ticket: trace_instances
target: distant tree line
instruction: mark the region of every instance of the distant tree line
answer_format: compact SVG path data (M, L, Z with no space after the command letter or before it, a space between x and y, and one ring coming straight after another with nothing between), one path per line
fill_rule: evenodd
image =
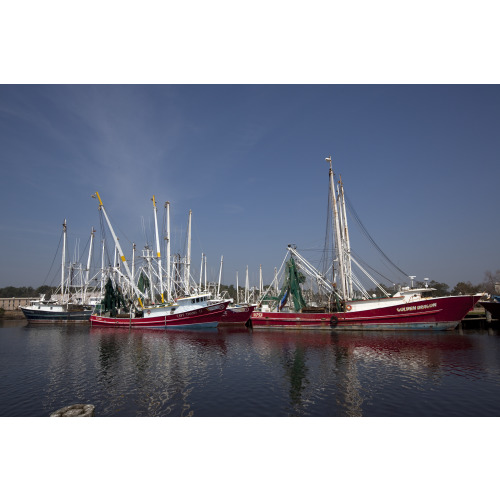
M47 285L43 285L35 289L32 287L15 287L11 286L0 288L0 298L10 298L14 297L18 298L29 297L37 297L42 294L50 294L55 293L56 287L52 287Z

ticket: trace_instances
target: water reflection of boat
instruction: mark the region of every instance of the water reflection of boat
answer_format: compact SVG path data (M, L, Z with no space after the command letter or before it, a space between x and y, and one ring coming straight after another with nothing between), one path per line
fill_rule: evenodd
M320 416L323 410L312 407L309 402L328 405L328 400L323 401L322 394L335 387L335 407L338 416L363 416L369 401L367 385L382 387L387 383L388 374L393 373L419 383L430 374L438 376L452 374L467 378L476 378L481 376L477 366L464 364L463 352L474 348L470 338L446 333L434 334L398 332L337 332L331 333L296 330L253 330L252 339L262 359L275 366L277 361L281 363L289 383L290 402L292 414L297 415L308 414L312 416L316 410ZM369 373L375 374L373 379L366 380L367 367Z
M361 331L349 332L317 333L305 330L293 332L289 330L253 330L252 338L254 343L259 344L259 351L285 348L289 349L299 345L307 349L322 348L329 345L335 350L340 349L344 352L354 355L368 353L386 356L392 359L398 358L405 360L413 359L423 362L434 360L437 352L441 356L446 353L451 353L472 348L472 343L467 337L447 334L435 335L419 333L411 334L404 332L367 332Z
M406 332L368 332L361 330L350 332L335 331L331 332L321 331L319 336L315 336L314 332L306 329L293 332L287 329L272 329L263 329L253 330L252 337L255 339L266 339L270 342L288 342L316 345L326 345L337 344L368 347L379 345L392 346L397 349L402 346L423 347L443 347L448 348L461 345L465 342L469 347L469 341L464 341L464 337L444 333L438 336L434 336L430 334L422 333L407 334Z
M178 345L184 344L199 347L211 349L215 348L225 354L227 350L225 335L219 335L215 334L210 330L205 330L197 328L190 329L186 328L179 331L175 330L171 330L161 331L157 329L143 328L134 329L132 333L128 327L117 327L112 329L100 326L96 326L90 329L91 335L110 341L115 339L119 340L121 337L132 334L134 339L151 339L160 338L168 342L170 338ZM249 331L245 327L245 333ZM231 330L232 334L235 331Z

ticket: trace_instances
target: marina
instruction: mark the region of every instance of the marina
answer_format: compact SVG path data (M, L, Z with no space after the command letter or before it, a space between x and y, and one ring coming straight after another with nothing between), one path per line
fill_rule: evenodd
M135 243L129 260L125 254L98 191L91 197L98 200L102 240L101 268L90 278L94 233L92 228L84 281L82 265L79 287L73 283L73 265L66 262L67 223L64 219L60 286L58 296L50 293L19 308L30 323L65 323L90 321L90 326L137 329L152 328L161 330L178 329L217 328L219 324L249 326L253 328L355 331L360 330L434 330L454 330L480 300L491 298L485 291L473 294L435 296L436 288L429 287L428 279L414 287L415 276L410 276L393 263L368 234L354 209L349 208L373 245L404 281L392 294L366 268L387 281L386 277L366 264L361 265L355 257L351 246L344 187L341 177L336 182L331 157L324 158L329 164L329 183L327 226L324 249L323 271L318 270L298 252L296 245L289 244L284 261L271 284L263 291L261 265L259 291L254 303L250 303L247 266L244 304L239 302L238 277L236 288L236 304L220 292L223 258L221 257L218 285L207 286L206 257L203 253L198 281L192 273L191 242L192 210L189 211L186 256L171 258L170 231L170 202L165 202L166 220L165 232L160 234L155 195L150 199L153 203L155 253L146 245L143 252L143 261L136 273ZM105 248L111 245L105 241L105 224L112 239L113 261L105 262ZM491 317L493 304L482 302ZM162 258L162 240L166 247L166 258ZM353 270L355 265L364 276L360 278ZM498 304L498 297L493 296L494 303ZM307 276L311 280L306 290Z
M329 156L329 222L334 237L325 239L325 266L321 272L290 243L282 265L271 284L264 288L261 265L259 289L250 292L247 266L244 294L240 293L236 274L236 300L221 291L223 256L220 261L218 282L207 282L206 257L203 253L198 277L193 270L191 251L191 209L188 220L186 253L172 256L170 245L170 203L165 203L166 229L159 231L156 199L153 194L154 245L146 244L138 261L132 244L132 258L125 253L98 192L92 197L98 200L102 247L100 268L91 269L94 233L92 227L87 265L66 260L66 219L63 224L60 288L22 305L15 297L8 304L26 319L3 321L0 329L1 367L0 416L160 416L231 417L302 416L307 417L498 416L500 403L495 396L500 389L500 338L496 308L499 297L485 292L439 296L427 281L419 283L384 256L411 285L399 284L390 293L360 264L351 248L343 183L335 180ZM356 265L365 276L361 278L352 271ZM106 227L112 241L105 241Z
M466 252L466 242L453 240L466 228L459 210L435 209L423 193L430 178L388 191L403 170L386 180L364 165L384 160L388 147L360 161L358 148L344 148L330 140L312 147L299 162L292 151L284 150L291 163L265 161L258 178L268 197L255 204L234 189L238 184L250 190L251 182L241 176L239 184L221 170L214 176L211 169L187 168L188 156L179 167L159 162L144 182L137 183L138 166L133 164L125 186L116 182L121 176L102 178L98 169L70 203L60 204L55 216L44 222L45 234L33 238L25 261L34 276L41 276L52 261L40 288L20 287L22 294L8 298L4 290L1 326L2 369L0 410L2 416L47 416L55 414L107 416L282 417L385 417L498 416L500 409L496 396L500 387L499 310L500 272L485 271L485 280L475 286L465 278L452 289L440 277L478 276L482 260L480 248ZM80 240L78 230L83 224L91 230L86 245ZM493 266L499 259L489 244L487 265ZM259 158L237 173L242 176L258 167ZM385 251L367 229L372 225L381 236ZM49 258L49 239L55 244L61 235L53 258ZM198 172L211 173L207 187ZM220 182L225 185L219 193L213 190ZM43 247L44 264L36 252ZM438 185L447 186L448 176Z
M101 5L96 9L29 2L4 8L5 84L0 87L0 160L3 184L0 289L0 413L4 427L4 494L8 497L54 496L127 498L169 496L198 499L343 497L359 499L488 498L496 495L500 374L500 281L498 216L500 89L495 80L496 15L491 2L473 9L442 2L426 10L391 4L314 4L298 10L273 2L264 5L194 4Z
M486 417L500 415L500 331L496 322L483 329L460 327L450 332L409 331L369 332L363 331L343 332L249 329L244 327L228 326L222 329L165 331L92 327L80 324L29 325L25 320L0 322L0 416L47 417L60 408L76 404L95 405L95 417L171 416L214 417L266 417L270 416L335 417L350 416L379 417Z

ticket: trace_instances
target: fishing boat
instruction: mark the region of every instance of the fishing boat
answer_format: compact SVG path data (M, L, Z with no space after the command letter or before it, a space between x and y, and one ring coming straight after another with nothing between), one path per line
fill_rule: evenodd
M64 220L63 227L63 239L60 292L57 299L52 296L41 295L38 300L32 300L29 306L19 306L26 319L31 323L64 323L69 322L73 323L88 322L91 315L94 304L91 299L86 296L87 288L86 284L79 286L80 290L75 292L68 281L70 276L65 276L67 225L66 220ZM88 275L91 257L94 230L92 228L91 237L91 241L89 249L89 261L87 265L87 278L85 283L88 283Z
M251 315L252 328L282 328L328 330L417 330L422 329L453 330L484 294L437 297L432 297L433 287L413 287L413 277L411 286L400 287L397 292L390 294L375 280L353 256L350 246L343 185L341 177L335 190L331 156L325 159L330 163L329 174L329 201L331 208L335 241L335 255L331 267L334 272L333 277L329 280L301 255L293 244L288 246L283 284L279 293L273 295L270 287L260 299L258 308ZM301 287L305 280L307 274L321 287L327 298L326 304L312 306L307 304L303 296ZM354 264L381 290L383 296L376 298L369 294L353 271Z
M99 195L96 191L95 196L99 200L99 212L104 216L114 241L116 250L126 274L120 276L123 280L121 287L117 286L113 287L112 281L109 277L106 285L104 298L102 304L98 305L90 317L91 326L103 326L114 327L172 329L216 328L230 301L220 301L209 305L209 294L187 294L182 297L169 299L170 290L167 286L167 297L165 301L162 275L162 271L155 198L153 199L157 248L158 268L161 302L157 304L147 304L145 291L140 289L135 283L123 251Z
M486 311L490 313L492 318L497 320L500 319L500 296L496 295L494 295L490 298L493 300L489 301L480 301L479 303Z
M54 300L45 300L45 297L40 299L31 301L29 306L20 307L26 319L31 323L45 323L74 322L80 322L87 323L92 313L92 305L72 304L74 303L59 304Z
M347 301L345 307L345 311L311 312L277 312L262 310L252 312L251 321L253 328L279 328L343 330L411 330L420 329L453 330L480 299L483 294L430 298L423 297L421 289L409 289L394 297L361 301Z
M255 306L248 303L234 303L233 298L226 299L225 295L226 292L221 293L221 284L223 264L223 256L221 256L218 284L213 283L213 291L211 291L211 286L206 286L206 269L205 272L205 289L210 293L212 298L208 302L212 304L226 300L230 301L227 308L221 318L219 325L221 327L239 325L245 325L249 324L251 315L255 308ZM203 254L202 256L202 267L200 271L200 290L202 284L201 282L203 266ZM236 294L238 298L238 277L236 276L237 283L236 290ZM206 255L205 257L205 267L206 265Z
M98 307L90 317L91 326L98 326L140 328L178 329L213 328L217 327L227 307L228 301L211 305L207 303L208 295L181 297L171 303L159 304L154 306L139 308L125 308L106 311Z
M220 320L219 326L242 325L246 325L250 320L252 314L255 308L255 305L235 304L233 305L229 305L222 316Z

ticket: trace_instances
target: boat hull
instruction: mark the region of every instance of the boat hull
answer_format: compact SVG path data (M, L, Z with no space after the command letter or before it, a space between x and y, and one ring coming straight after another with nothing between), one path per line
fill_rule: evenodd
M92 309L85 310L69 311L65 310L57 311L49 311L41 309L22 308L21 309L28 322L33 323L87 323L89 320L92 313Z
M480 302L481 307L482 306L491 314L492 318L496 319L500 319L500 302L483 302L484 301Z
M216 328L227 306L227 302L215 305L175 314L155 315L150 317L130 318L100 316L94 313L90 318L91 326L126 328L144 328L169 329Z
M252 328L277 328L327 330L429 330L453 330L480 299L480 295L473 296L456 296L435 298L359 311L352 310L347 312L332 313L253 312L251 318Z
M228 307L222 316L220 321L219 326L240 325L245 325L249 321L254 310L256 306L246 306L242 307Z

